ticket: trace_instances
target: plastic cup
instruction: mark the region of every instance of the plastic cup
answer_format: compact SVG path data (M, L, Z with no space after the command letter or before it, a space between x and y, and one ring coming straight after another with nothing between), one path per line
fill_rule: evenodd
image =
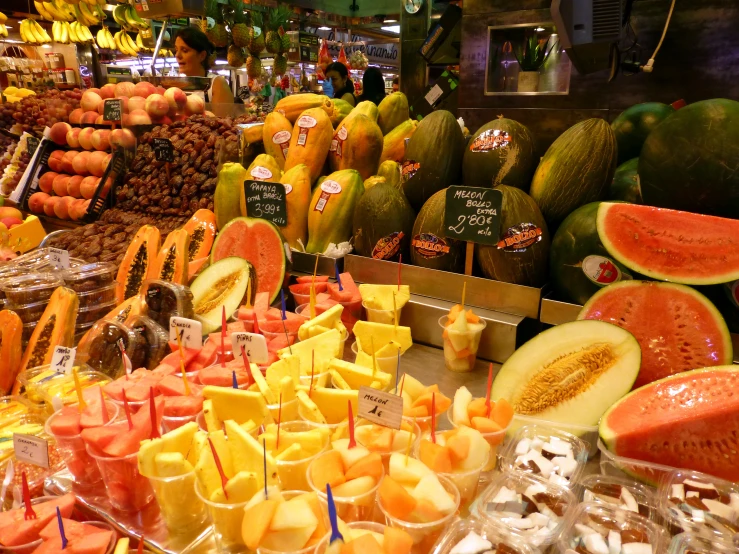
M310 317L309 304L306 303L299 306L294 310L297 315L302 315L310 321ZM352 335L348 332L342 337L341 342L340 350L336 358L343 359L346 340ZM343 311L342 313L342 324L343 322Z
M449 478L442 476L438 476L439 481L444 488L452 497L456 506L454 511L453 511L439 520L425 523L416 523L404 521L389 514L382 501L382 497L378 497L378 506L385 517L386 524L393 527L402 529L409 533L413 540L412 554L428 554L435 543L446 528L456 517L460 502L460 494L455 484Z
M288 490L281 493L285 500L290 500L298 496L305 494L305 490ZM313 554L320 541L319 542L300 550L292 551L288 554ZM257 554L287 554L285 552L272 550L261 546L256 549ZM330 537L330 524L328 517L327 511L323 511L322 515L324 520L323 524L329 531L323 538L322 540L326 539L326 537Z
M312 461L324 452L329 447L329 438L324 436L325 440L322 451L318 453L299 460L292 460L288 461L276 460L277 468L281 487L283 490L304 491L311 491L306 474L308 468ZM304 421L290 421L280 425L280 432L306 432L315 428Z
M268 404L267 407L271 415L274 422L279 422L284 423L301 420L298 414L298 399L296 397L292 400L284 403L283 401L280 414L280 404Z
M396 380L399 363L399 358L396 354L392 356L380 357L375 356L375 359L377 370L390 374L392 377L390 381L390 387L394 388ZM356 341L352 344L351 349L355 356L355 361L358 354L358 347ZM403 354L401 351L400 357L402 358Z
M210 432L205 421L204 412L201 411L196 417L195 420L198 424L200 430L207 432ZM257 438L260 432L260 425L258 425L248 432L252 437Z
M128 401L129 408L132 415L136 413L143 407L149 405L149 400L134 402ZM125 418L125 406L123 401L110 398L108 400L117 406L120 414L122 414Z
M284 331L278 332L271 332L260 330L261 334L265 337L266 342L268 343L276 338L281 337L285 338L286 334ZM288 330L287 334L288 344L292 345L298 342L298 332L289 332Z
M325 370L325 372L314 374L313 379L313 388L320 388L325 387L327 382L328 382L329 372ZM311 375L300 375L300 384L310 388L311 382Z
M230 504L213 502L208 498L199 481L195 479L195 493L206 509L209 521L211 525L218 553L239 553L246 552L247 548L243 540L241 531L244 512L244 508L248 501Z
M341 496L333 495L334 500L338 517L342 519L345 523L356 522L365 522L376 521L382 516L376 509L377 492L381 481L384 476L384 467L383 474L372 489L363 494L355 496ZM311 489L316 492L322 504L328 506L328 498L325 489L321 489L312 481L311 474L311 467L329 453L325 452L315 458L308 467L306 475L308 483Z
M304 419L300 420L312 429L327 429L329 432L330 441L341 439L339 438L348 438L348 423L346 420L335 424L324 424Z
M443 337L443 346L445 365L448 370L455 372L469 372L473 370L475 366L477 358L477 354L482 333L486 326L485 320L481 319L479 323L483 326L481 329L464 333L446 329L447 316L442 316L439 320L439 324L445 334L466 335L469 347L458 352L454 348L447 335ZM459 354L467 350L464 356L460 357Z
M180 427L192 421L196 421L198 414L193 415L183 416L163 416L161 422L162 429L162 433L167 433Z
M405 442L396 449L387 452L381 451L376 452L382 457L384 469L386 474L389 474L389 462L390 458L393 453L405 453L409 447ZM410 452L412 453L419 445L422 433L417 423L411 422L413 429L414 438L413 436ZM375 424L366 420L362 420L355 425L355 435L357 444L360 444L366 448L368 447L362 443L361 437L361 433L356 433L356 430L363 426Z
M491 471L497 467L498 453L505 441L508 428L507 426L506 428L496 432L488 433L481 433L482 435L491 447L487 465L481 470L485 472ZM447 418L454 429L460 426L453 421L453 405L447 410Z
M46 434L54 438L56 442L56 448L70 472L73 476L76 484L82 486L90 486L100 482L102 477L95 459L89 455L80 434L69 436L55 435L51 430L52 423L61 413L56 411L46 422L44 427ZM118 417L119 413L118 407L110 401L106 401L106 406L109 416L109 424L113 423Z
M88 445L87 452L96 462L104 483L109 501L113 508L125 512L137 512L144 508L154 497L154 492L147 478L140 474L138 470L138 451L123 457L114 457L106 456L94 451Z
M372 521L355 521L351 522L346 522L349 528L369 531L384 535L386 525L385 524ZM328 548L331 535L330 532L316 545L315 554L325 554ZM346 536L344 540L347 540Z
M161 477L147 476L157 500L162 518L171 534L199 535L205 524L207 517L205 505L195 493L195 484L196 478L194 470L182 475L171 477Z
M396 313L398 324L399 324L401 315L402 307L400 307L395 310L382 310L368 307L365 302L361 302L367 314L367 321L386 324L394 324L396 320Z
M34 541L16 546L8 546L0 545L0 553L9 554L30 554L43 543L43 539L39 538ZM59 497L51 496L43 496L41 497L33 498L31 501L31 505L36 505L48 501L55 500ZM22 510L25 506L25 503L21 503L20 507Z

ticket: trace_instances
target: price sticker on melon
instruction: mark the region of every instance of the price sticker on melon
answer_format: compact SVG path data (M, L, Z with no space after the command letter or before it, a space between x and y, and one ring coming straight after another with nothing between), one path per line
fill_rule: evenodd
M170 319L170 327L169 332L170 340L176 343L178 333L183 347L200 350L203 344L202 339L202 324L195 320L173 316Z
M51 369L59 373L71 373L73 368L76 354L76 348L72 348L61 346L56 346L53 353L50 366Z
M15 457L17 461L25 462L49 469L48 441L32 435L13 433L13 444Z
M400 429L402 421L403 405L403 400L400 396L368 387L362 385L358 392L358 404L357 417L365 419L386 427L394 429Z
M69 269L70 265L70 259L68 251L60 249L54 248L49 248L49 261L58 269Z
M233 354L235 359L240 360L242 359L241 347L243 346L250 363L263 364L268 362L268 351L265 337L260 334L244 332L233 332L230 336Z

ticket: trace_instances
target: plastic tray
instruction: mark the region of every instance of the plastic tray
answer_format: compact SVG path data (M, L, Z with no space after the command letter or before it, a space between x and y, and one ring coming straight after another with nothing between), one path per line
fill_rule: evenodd
M619 498L614 502L615 495L607 493L602 489L610 487L621 487L628 490L638 505L639 514L658 523L662 522L657 505L654 489L650 488L631 479L616 476L596 474L591 474L582 478L577 487L578 497L584 502L589 502L624 508L625 502Z
M636 480L652 487L657 487L661 478L675 468L669 466L657 464L629 458L618 456L610 452L600 439L597 444L601 454L600 465L601 473L605 475L612 475Z
M87 308L92 308L103 304L108 305L111 303L116 304L116 293L117 283L111 283L87 292L79 292L77 293L79 300L80 309Z
M106 262L98 262L96 263L86 264L63 271L61 277L69 287L79 293L83 293L101 288L114 283L117 270L116 265Z
M719 540L710 540L691 533L682 533L673 537L668 549L668 554L737 554L737 547Z
M15 312L24 324L32 324L34 325L40 320L49 302L48 298L41 301L23 305L17 305L11 302L6 302L6 308Z
M502 534L498 529L480 520L471 519L457 521L450 526L431 549L431 554L447 554L463 539L471 532L475 533L479 536L491 542L493 547L497 549L499 545L504 545L508 548L507 552L515 552L519 554L537 554L539 551L516 538Z
M519 415L515 415L507 431L512 435L516 431L523 425L537 425L557 429L571 434L579 438L587 444L589 457L596 455L598 451L597 445L599 436L599 429L598 425L581 425L551 421L530 416Z
M169 338L169 334L165 329L149 317L140 315L134 317L129 323L130 327L137 336L141 344L140 348L136 350L135 357L131 359L133 368L139 368L144 367L148 369L153 369L157 367L162 359L171 351L168 344Z
M58 277L54 275L46 273L30 273L3 282L2 289L5 295L8 305L22 306L36 303L48 300L56 288L64 285L64 282Z
M90 365L93 369L101 372L114 379L125 373L122 355L118 346L117 341L121 338L127 355L131 361L136 357L136 350L142 346L137 336L128 326L115 321L99 320L92 327L85 340L79 344L77 352L77 359ZM107 313L110 307L106 310L101 310L102 314Z
M142 288L142 295L148 306L148 316L165 329L169 329L170 322L172 316L194 319L194 314L192 302L193 297L189 288L181 285L159 280L146 280Z
M86 307L80 307L76 321L77 325L81 325L93 323L102 318L116 306L116 302L114 298L113 300L103 304L93 304Z
M45 365L22 372L19 376L20 383L24 386L30 402L37 405L44 402L54 411L64 405L75 404L78 400L73 375L55 372L51 370L49 365ZM83 389L100 383L104 384L110 381L109 377L92 369L88 364L81 363L78 358L74 364Z

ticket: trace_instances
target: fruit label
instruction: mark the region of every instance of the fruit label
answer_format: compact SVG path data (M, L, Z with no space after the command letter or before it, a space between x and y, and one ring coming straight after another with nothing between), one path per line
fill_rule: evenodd
M241 346L243 346L248 359L250 363L261 364L267 363L268 359L268 351L265 337L261 334L242 332L235 332L230 334L230 339L232 347L232 351L235 359L242 360Z
M541 241L542 239L542 229L532 223L522 223L511 227L501 235L501 238L497 244L497 248L509 252L525 252L527 248Z
M596 255L590 255L585 258L582 263L582 270L588 279L597 285L602 286L608 285L621 280L622 275L620 270L613 261L605 257Z
M343 146L343 142L347 139L348 133L346 127L342 126L336 134L335 134L330 147L330 151L335 151L338 156L342 158Z
M298 119L297 124L299 131L299 135L297 143L300 146L306 146L309 130L317 125L316 119L310 116L304 115Z
M411 245L421 257L428 259L432 259L446 255L450 252L450 247L444 239L431 233L421 233L414 236L412 240Z
M400 429L402 420L403 404L403 400L400 396L368 387L362 385L358 392L358 409L357 417L363 418L379 425L394 429Z
M288 151L291 138L291 131L279 131L273 135L272 139L273 143L279 146L282 152L285 159L287 158Z
M410 180L417 172L420 168L420 163L413 160L407 160L402 163L401 170L401 181L404 183Z
M173 316L170 319L169 340L177 344L177 336L179 333L181 343L184 348L188 348L200 350L202 347L202 324L195 320Z
M257 180L268 180L272 178L272 172L268 169L261 166L257 166L252 169L250 173L252 177L253 177Z
M56 346L53 353L50 368L58 373L71 373L74 364L76 352L76 348L72 348L61 346Z
M34 154L40 142L38 138L28 135L26 141L26 148L29 156L33 157Z
M291 184L284 184L285 190L285 194L288 195L292 192L293 188Z
M470 145L470 152L484 152L509 147L512 140L512 138L508 132L497 129L490 129L480 134Z
M49 260L53 266L54 266L58 269L69 269L70 265L70 261L69 254L67 250L58 249L53 247L49 249Z
M17 433L13 433L13 444L15 457L17 461L25 462L48 469L49 469L48 441L32 435Z
M380 238L373 249L371 256L374 259L385 260L393 258L397 254L400 249L401 243L405 235L402 231L394 232L387 236Z
M332 194L338 194L342 191L342 187L338 182L331 180L325 180L320 186L321 194L314 208L314 211L323 212Z

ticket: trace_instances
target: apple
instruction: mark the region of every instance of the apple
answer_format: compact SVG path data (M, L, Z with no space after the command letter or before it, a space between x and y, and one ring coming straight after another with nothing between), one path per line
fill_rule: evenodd
M69 122L73 124L79 124L81 121L82 115L84 114L84 110L80 108L78 108L69 113Z
M72 161L73 170L75 174L84 176L89 174L88 166L89 160L91 153L86 151L79 153Z
M91 199L93 196L100 180L100 177L89 176L84 178L80 186L80 190L81 194L84 199Z
M28 202L29 210L33 213L44 213L44 204L47 199L51 196L45 192L36 192L29 197Z
M67 134L72 128L68 123L62 122L56 122L51 128L50 132L50 136L51 140L57 144L62 145L67 145Z
M74 169L72 163L74 158L76 157L79 152L74 150L65 153L62 157L61 162L61 166L62 172L69 174L74 174Z
M129 113L135 110L145 110L146 98L139 96L132 96L129 100L128 106L129 110Z
M13 218L18 219L22 221L23 219L23 215L21 211L15 208L8 206L2 206L0 209L0 219L7 218Z
M44 213L48 216L55 216L54 209L57 202L61 201L61 198L57 196L51 196L45 200L43 209Z
M86 150L90 150L93 149L92 140L92 135L95 131L95 129L91 127L84 127L78 136L79 145Z
M92 152L88 161L88 170L91 175L97 177L101 177L104 172L103 164L105 161L108 155L107 153L100 151Z
M147 112L143 110L136 109L129 112L130 124L133 125L151 125L152 123L151 118Z
M43 174L39 179L39 189L45 193L51 193L53 189L53 182L55 178L60 174L54 171L50 171Z
M96 111L99 105L103 100L100 95L92 90L87 90L82 96L80 103L81 108L86 111Z
M140 96L146 98L152 94L156 94L156 87L152 83L145 81L141 81L134 86L133 96Z
M80 186L85 177L82 175L72 175L67 185L67 194L73 197L77 198L81 198Z
M57 172L62 171L61 161L66 151L60 150L55 150L49 157L47 163L52 171Z
M110 131L108 130L96 129L92 134L91 140L94 148L99 151L108 150L110 147L109 136L110 138Z
M180 88L176 87L169 87L165 92L163 96L168 102L170 106L175 112L183 110L186 104L187 100L187 96Z
M135 85L131 82L123 81L115 84L115 97L125 97L129 98L134 95L134 91Z
M116 84L107 84L101 87L99 95L103 100L109 98L114 98L116 95Z
M128 129L116 129L111 132L110 139L110 145L130 149L134 148L136 144L136 139L134 134Z
M59 174L54 180L52 184L53 192L58 196L66 196L68 192L68 183L70 179L70 176L65 174Z
M80 124L91 124L95 123L99 115L96 111L86 111L83 115L81 119Z
M68 145L72 148L79 148L80 146L78 137L82 129L78 127L74 127L69 130L66 137L66 141Z
M204 101L201 97L193 94L187 96L185 111L186 115L201 114L205 111L205 106Z
M160 117L166 115L169 110L169 103L161 94L153 94L146 98L145 110L151 117Z

